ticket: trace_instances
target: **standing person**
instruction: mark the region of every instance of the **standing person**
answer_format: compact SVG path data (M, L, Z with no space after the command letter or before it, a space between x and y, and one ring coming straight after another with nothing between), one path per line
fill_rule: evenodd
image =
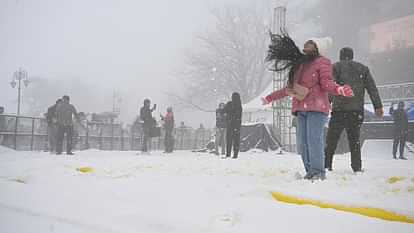
M56 113L57 106L63 101L60 99L58 99L55 104L48 108L46 116L47 125L48 143L49 151L51 154L56 153L57 132L57 111Z
M354 93L353 97L347 98L340 96L332 96L332 112L326 139L325 158L325 168L331 171L334 155L340 136L344 129L346 130L351 154L351 167L354 172L362 172L362 167L361 154L360 131L364 118L364 107L365 91L367 91L374 106L375 110L375 114L379 117L383 117L383 106L374 80L368 67L358 62L353 61L353 49L345 47L340 50L340 61L334 64L333 69L333 76L335 81L340 85L350 85Z
M164 153L171 153L173 152L174 144L173 129L174 131L174 117L172 107L168 107L167 109L167 113L163 117L161 114L161 118L164 122L165 136L164 146L165 144L165 149Z
M215 145L215 154L219 156L219 145L221 148L221 155L225 155L225 141L226 133L226 119L225 108L224 110L225 105L224 103L220 103L217 110L216 111L216 126Z
M156 104L153 105L153 108L150 108L151 102L148 98L144 100L144 105L140 110L140 118L143 122L143 138L142 153L145 153L149 151L151 146L151 132L155 125L155 121L153 117L152 118L152 113L156 108Z
M62 102L56 106L57 130L56 154L58 155L62 154L63 146L63 140L66 133L66 155L75 155L72 151L73 133L73 116L80 122L77 112L74 106L70 102L70 97L66 95L62 97Z
M233 146L233 159L237 159L238 157L240 142L240 132L242 116L242 106L241 101L240 94L234 91L231 98L232 100L227 103L224 108L224 111L226 115L227 125L226 140L227 144L226 157L222 158L230 158L232 149Z
M285 35L272 35L272 43L269 47L268 61L274 61L275 71L280 71L289 69L287 86L280 90L274 92L267 96L262 98L263 104L268 104L274 101L288 96L292 96L292 113L297 116L298 124L297 128L298 138L301 145L300 152L306 172L305 179L317 180L318 179L325 180L324 157L324 126L328 116L330 108L328 97L328 92L335 95L352 96L352 89L348 86L338 86L332 79L332 66L330 60L320 55L317 44L313 40L308 40L304 45L303 54L287 34Z
M398 147L399 145L399 159L405 160L408 158L404 157L404 151L406 140L406 139L408 132L408 118L407 113L405 109L405 105L402 101L398 103L398 107L395 111L394 108L394 104L392 104L392 105L389 112L392 117L393 117L394 123L394 132L393 153L393 158L396 159L398 158L396 156Z
M6 119L4 115L3 116L4 112L4 107L2 106L0 106L0 133L3 133L6 129ZM3 145L4 136L0 134L0 145Z

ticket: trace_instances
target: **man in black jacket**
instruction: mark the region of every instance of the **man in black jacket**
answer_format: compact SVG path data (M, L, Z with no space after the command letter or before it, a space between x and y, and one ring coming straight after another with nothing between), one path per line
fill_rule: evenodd
M62 102L57 105L56 108L57 130L56 155L62 154L63 146L63 140L66 133L66 138L67 142L66 145L66 149L67 155L75 155L72 151L74 127L73 126L73 115L80 124L80 120L78 114L74 106L70 102L70 97L66 95L62 97Z
M48 108L46 116L47 124L47 129L49 148L49 152L51 153L55 153L56 151L57 137L58 124L57 126L57 111L56 113L57 106L63 101L60 99L58 99L55 104Z
M396 159L398 158L396 156L398 147L399 145L399 153L400 151L399 159L407 160L405 159L408 159L404 157L404 151L406 139L406 137L408 133L408 117L406 112L404 108L405 107L404 102L400 102L398 103L398 107L395 111L394 108L394 104L392 104L392 105L389 112L392 117L393 117L394 123L394 132L393 153L393 158Z
M150 151L150 144L151 132L153 128L155 125L155 121L153 117L152 118L152 113L156 108L156 104L154 104L153 108L150 108L151 102L148 98L144 100L144 105L140 110L140 118L143 122L143 140L142 151L143 153L148 152L149 149Z
M215 151L216 155L219 155L219 145L221 148L221 155L225 155L225 147L226 127L226 119L225 108L224 110L225 105L224 103L220 103L218 109L216 109L216 126L215 145Z
M365 91L367 91L374 106L377 117L383 117L383 106L374 80L368 67L358 62L353 61L353 50L350 48L342 48L340 51L340 61L334 64L333 69L333 77L336 82L341 85L350 85L355 96L351 97L332 96L332 112L326 139L325 158L325 167L332 171L332 161L341 133L345 128L351 153L351 166L354 172L360 172L362 168L361 156L360 129L364 119L364 103Z

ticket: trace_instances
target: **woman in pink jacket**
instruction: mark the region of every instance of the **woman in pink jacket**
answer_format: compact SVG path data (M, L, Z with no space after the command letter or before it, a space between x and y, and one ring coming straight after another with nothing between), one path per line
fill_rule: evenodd
M318 179L325 180L324 155L324 128L330 109L330 104L328 98L328 94L347 96L353 96L352 89L348 86L340 86L332 80L332 66L330 60L320 55L318 49L317 44L311 40L307 41L304 45L303 54L287 34L281 35L271 35L272 43L269 47L269 52L266 60L274 62L274 70L277 71L289 70L287 86L280 90L274 92L262 99L264 105L288 96L292 97L292 113L297 116L298 122L297 130L300 152L306 172L305 179L317 180Z

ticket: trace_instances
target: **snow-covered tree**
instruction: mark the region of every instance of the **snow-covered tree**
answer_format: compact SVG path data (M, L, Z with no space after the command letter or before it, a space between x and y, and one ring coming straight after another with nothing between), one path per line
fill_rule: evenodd
M211 14L215 22L214 27L200 34L196 38L197 45L185 51L184 56L185 64L181 74L186 86L186 97L190 99L194 103L207 107L216 105L218 100L228 99L232 92L239 92L244 103L257 96L271 82L271 75L266 68L265 58L269 40L269 21L270 17L268 13L269 9L254 3L243 6L237 5L230 5L220 8L212 9Z

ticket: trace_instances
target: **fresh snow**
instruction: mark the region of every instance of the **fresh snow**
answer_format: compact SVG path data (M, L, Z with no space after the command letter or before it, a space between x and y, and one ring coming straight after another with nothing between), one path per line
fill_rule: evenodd
M349 154L335 156L334 171L327 173L327 180L313 183L295 178L297 172L304 173L299 155L286 153L282 155L272 152L267 153L256 150L240 154L240 159L222 159L212 154L177 151L172 154L154 152L150 155L138 155L134 152L102 151L92 150L77 152L75 156L57 156L42 152L17 152L0 146L0 232L11 233L42 232L74 233L79 232L95 233L113 232L126 233L130 232L157 233L190 233L203 232L207 233L296 232L414 232L414 224L392 222L329 209L280 203L271 198L270 191L276 191L300 197L342 204L381 208L414 217L414 155L407 153L408 161L392 160L388 150L369 151L363 162L365 173L355 175L351 171ZM90 174L77 171L79 167L90 167L94 169ZM387 182L390 177L402 177L394 183ZM372 148L385 142L368 142Z

